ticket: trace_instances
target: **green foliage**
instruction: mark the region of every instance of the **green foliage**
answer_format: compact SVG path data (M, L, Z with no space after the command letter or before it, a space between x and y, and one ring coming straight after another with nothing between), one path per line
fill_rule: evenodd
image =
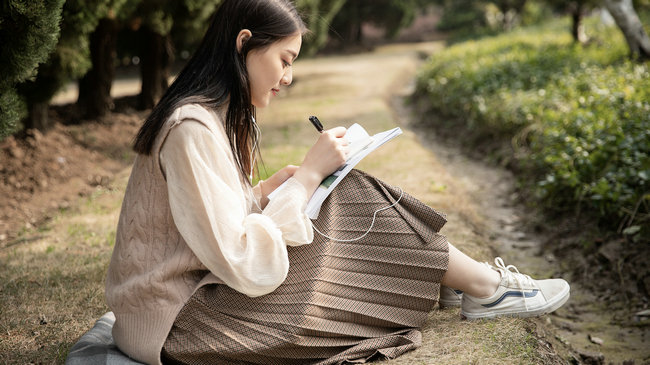
M26 114L27 109L24 100L18 95L13 87L1 90L0 99L0 141L17 131L19 128L19 122Z
M68 82L84 75L91 66L89 46L89 36L95 29L100 19L108 15L111 11L115 12L126 0L66 0L63 9L60 38L54 51L46 63L39 67L38 73L35 78L26 82L19 87L19 91L26 99L28 104L48 102L54 95L58 91Z
M437 28L441 30L448 31L452 30L456 31L470 29L482 28L486 26L485 9L485 3L480 1L468 0L445 0L443 7L443 13Z
M64 0L42 1L33 1L28 4L24 1L12 0L5 0L0 6L0 38L2 42L0 49L0 140L17 130L20 120L27 114L23 99L16 93L15 85L33 76L38 65L45 61L57 42L61 17L61 12Z
M581 7L585 13L586 12L603 5L601 0L574 0L570 1L562 0L545 0L548 4L556 10L560 12L571 12Z
M149 28L158 34L163 35L169 34L174 23L173 16L173 8L177 7L179 2L175 1L170 2L163 0L142 0L136 14L141 16L143 20L143 25Z
M548 5L547 0L530 0L526 2L521 15L521 24L525 26L539 24L553 17L553 11Z
M635 9L639 12L650 10L650 0L633 0L633 5Z
M311 34L305 41L302 53L308 55L313 55L325 45L328 39L329 30L330 24L334 18L348 0L296 0L296 6L302 15Z
M490 33L496 31L509 30L521 24L531 24L537 22L548 13L548 7L545 1L535 0L500 0L496 1L468 0L444 0L443 5L443 14L438 27L442 30L460 32L463 36L480 34L485 32Z
M626 44L621 34L590 19L587 25L594 38L594 45L585 48L574 44L567 29L568 21L555 21L543 27L533 27L490 38L458 44L437 55L421 72L418 79L418 93L426 95L427 101L433 110L463 125L474 134L496 138L503 144L512 142L518 163L534 192L535 198L546 207L563 211L583 210L593 213L604 225L615 229L622 223L628 226L650 220L650 64L635 64L627 60Z
M312 55L324 47L329 40L329 36L345 45L361 42L361 23L371 23L386 30L386 35L390 37L396 35L400 29L411 24L418 10L439 2L437 0L303 0L296 0L296 5L311 33L304 41L302 54Z
M173 28L179 33L186 32L191 34L181 34L177 35L178 39L182 41L190 41L196 43L202 38L204 33L207 28L209 19L220 3L220 0L186 0L178 1L156 0L130 0L126 10L131 12L127 17L128 20L139 19L142 25L147 27L156 33L164 36L170 34Z
M475 0L441 0L443 7L442 17L438 26L440 30L453 32L452 41L456 41L493 35L505 30L510 30L519 25L531 25L538 24L550 18L553 12L553 3L548 0L487 1Z
M341 36L347 42L355 42L359 40L360 33L360 29L362 22L368 22L373 24L386 30L386 35L389 37L395 36L400 29L411 24L415 16L418 9L422 7L423 0L352 0L345 3L332 22L332 31Z
M174 1L148 0L126 0L125 4L117 15L118 19L125 25L119 34L117 47L118 58L127 60L136 55L142 57L143 50L146 49L145 44L151 40L139 31L144 27L162 36L170 36L175 50L180 53L183 59L187 58L195 51L203 37L209 24L210 18L220 4L222 0L190 0Z
M174 11L173 25L171 29L171 33L173 41L179 51L185 51L190 53L196 49L204 35L209 23L210 18L220 3L220 0L186 0L182 2L180 7Z

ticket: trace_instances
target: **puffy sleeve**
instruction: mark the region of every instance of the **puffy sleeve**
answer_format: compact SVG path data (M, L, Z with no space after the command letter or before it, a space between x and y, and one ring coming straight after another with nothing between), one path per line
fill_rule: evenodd
M192 251L211 272L230 287L249 296L259 296L272 292L285 280L289 267L287 244L297 245L310 243L313 238L311 222L304 212L307 200L307 192L301 183L291 178L280 193L260 212L250 212L245 194L250 193L250 187L242 185L239 173L230 156L230 148L223 136L218 135L199 122L187 120L172 127L160 151L160 162L167 179L170 207L174 221L180 233Z

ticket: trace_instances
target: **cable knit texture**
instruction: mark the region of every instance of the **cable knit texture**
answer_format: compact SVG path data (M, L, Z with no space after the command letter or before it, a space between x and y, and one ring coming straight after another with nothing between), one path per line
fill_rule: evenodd
M199 105L186 105L176 110L160 131L150 155L137 155L127 187L117 229L115 248L107 274L106 291L107 303L116 316L113 334L117 347L137 361L160 365L160 352L177 314L197 288L207 284L225 284L249 296L259 296L272 292L285 280L289 267L286 245L305 245L313 240L311 222L304 213L308 192L293 177L263 210L259 210L260 184L253 188L241 179L222 124L225 110L209 111Z

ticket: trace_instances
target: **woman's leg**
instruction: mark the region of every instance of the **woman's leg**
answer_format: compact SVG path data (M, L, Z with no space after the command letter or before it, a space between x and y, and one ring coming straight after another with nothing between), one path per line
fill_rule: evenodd
M441 284L448 287L460 290L475 297L482 298L488 297L495 293L501 280L499 272L492 269L483 263L479 263L462 252L450 243L449 246L449 260L448 269L442 280Z

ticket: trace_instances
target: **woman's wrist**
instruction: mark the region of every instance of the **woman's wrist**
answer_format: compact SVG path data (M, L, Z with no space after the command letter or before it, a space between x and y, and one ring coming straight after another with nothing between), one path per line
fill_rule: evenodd
M305 188L309 197L316 190L324 178L317 172L301 166L294 174L293 177L302 184Z
M261 180L258 182L260 194L259 204L260 202L260 208L263 209L265 208L269 201L268 196L270 192L265 190L264 180Z

